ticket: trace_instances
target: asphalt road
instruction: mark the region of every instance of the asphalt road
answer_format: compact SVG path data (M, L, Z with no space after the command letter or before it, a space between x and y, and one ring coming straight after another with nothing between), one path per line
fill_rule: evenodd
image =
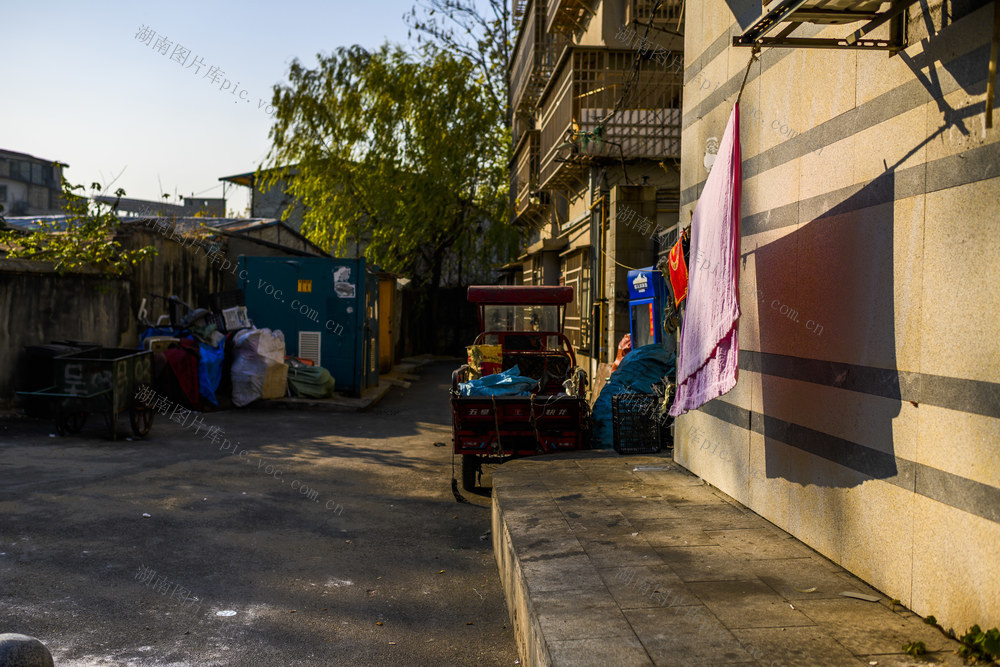
M200 433L159 415L148 440L111 442L103 438L103 425L93 417L78 437L54 437L50 422L0 417L0 632L19 632L40 638L52 651L57 665L513 665L518 657L491 550L489 498L472 497L469 504L457 504L451 492L451 450L433 443L451 441L447 393L451 364L438 364L422 370L423 379L407 390L397 387L370 412L345 414L271 410L236 410L204 415Z

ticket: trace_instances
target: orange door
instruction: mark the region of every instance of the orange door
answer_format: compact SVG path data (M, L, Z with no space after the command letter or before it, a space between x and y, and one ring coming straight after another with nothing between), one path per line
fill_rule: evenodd
M393 303L395 288L395 280L391 278L382 278L379 282L378 310L379 314L379 373L387 373L393 367L393 353L392 328L394 308Z

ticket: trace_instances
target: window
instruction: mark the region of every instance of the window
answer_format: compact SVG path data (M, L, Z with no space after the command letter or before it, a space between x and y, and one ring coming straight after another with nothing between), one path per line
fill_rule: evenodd
M574 298L567 306L565 332L568 338L574 347L582 351L589 350L589 328L591 316L590 293L590 259L588 250L583 250L567 256L564 260L562 268L562 279L566 285L574 287Z
M7 200L7 186L5 185L0 185L0 202L6 202Z
M498 332L530 331L547 332L560 332L561 307L554 305L526 305L484 305L484 313L487 331Z

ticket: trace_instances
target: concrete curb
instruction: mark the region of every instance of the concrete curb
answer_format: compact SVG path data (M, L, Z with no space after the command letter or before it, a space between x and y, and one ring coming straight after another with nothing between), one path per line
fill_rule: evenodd
M800 665L913 665L901 648L906 642L924 641L941 667L962 664L939 634L921 619L804 544L673 462L668 454L623 456L604 450L512 460L494 472L491 516L494 554L521 660L527 666L683 665L692 664Z
M500 576L502 589L506 600L519 654L524 665L550 665L551 661L536 614L533 609L526 581L506 522L501 504L496 498L497 490L494 488L494 499L492 503L492 528L493 548Z

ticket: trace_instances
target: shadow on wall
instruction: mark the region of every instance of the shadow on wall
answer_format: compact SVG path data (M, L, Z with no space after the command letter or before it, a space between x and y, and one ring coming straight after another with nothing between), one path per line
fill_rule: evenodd
M956 182L929 182L930 172L922 165L902 166L924 146L953 128L970 138L966 120L985 111L985 101L954 109L946 102L939 72L943 70L969 97L985 94L989 28L967 22L961 29L950 29L949 24L987 4L977 0L948 4L952 15L945 14L945 27L936 32L926 2L922 0L924 28L930 36L917 56L899 55L937 104L944 118L941 126L911 148L884 172L838 204L820 212L796 231L754 252L758 292L781 297L759 303L763 418L753 429L805 452L839 464L839 468L802 463L811 458L781 456L765 443L766 474L802 484L848 488L876 478L910 490L914 488L914 468L895 459L893 421L900 414L902 395L915 393L900 385L895 324L920 315L911 309L908 293L920 282L909 279L910 272L918 275L922 267L909 265L912 252L896 258L895 249L919 242L919 235L910 236L908 231L918 228L920 211L909 199L927 191L960 184L961 174L955 174ZM835 395L836 404L815 406L816 391L804 391L789 379L855 392ZM982 45L953 58L972 37L970 29L982 37ZM850 432L863 442L852 442L828 434ZM908 278L897 286L896 272ZM901 351L908 344L904 337L898 341ZM973 153L968 159L992 159ZM899 231L908 237L896 239L897 220ZM897 294L907 300L897 304Z
M760 2L756 0L725 0L727 4L740 27L740 32L744 31L748 27L762 14L762 7Z
M913 57L904 51L898 54L936 103L944 117L942 125L913 151L952 128L957 128L966 138L971 135L964 121L972 116L982 116L985 112L985 95L987 87L987 68L990 54L989 29L993 3L988 0L945 0L939 8L940 30L934 25L935 17L925 0L920 0L922 24L910 21L911 34L921 30L923 49ZM947 102L939 71L943 71L947 80L953 80L968 97L984 97L983 101L956 109ZM953 24L969 14L984 8L983 22L959 29L952 28ZM951 57L963 49L963 45L975 37L971 32L981 33L982 42L980 46L958 57ZM912 35L909 43L915 43Z
M766 477L780 477L802 485L849 488L871 479L881 479L912 488L912 480L901 479L894 452L893 419L899 414L901 398L896 358L894 271L895 172L893 167L853 195L781 239L757 249L754 255L758 293L769 295L759 303L763 418L753 429L765 435ZM816 405L817 389L804 390L790 379L862 393L837 398L836 404ZM766 440L776 440L807 453L837 463L840 468L812 464L813 458L783 454ZM852 442L829 434L839 432L864 434L864 443ZM876 394L886 400L877 400L865 394Z

